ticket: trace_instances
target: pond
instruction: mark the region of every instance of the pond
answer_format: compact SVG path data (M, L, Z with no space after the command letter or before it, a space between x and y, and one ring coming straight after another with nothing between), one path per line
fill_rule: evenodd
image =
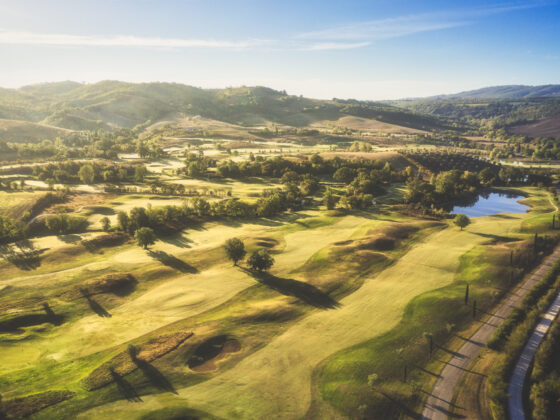
M454 206L451 213L460 214L464 214L470 217L477 217L488 216L503 213L525 213L529 207L518 202L518 201L526 197L514 194L493 192L489 193L484 193L478 196L475 201L463 206Z

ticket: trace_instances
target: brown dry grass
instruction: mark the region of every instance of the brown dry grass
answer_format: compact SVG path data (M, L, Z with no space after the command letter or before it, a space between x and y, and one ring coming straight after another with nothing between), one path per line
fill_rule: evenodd
M553 137L560 140L560 117L556 117L532 123L512 127L508 130L514 134L525 135L531 137Z
M137 366L131 358L128 351L124 350L107 362L95 369L88 377L83 380L84 387L89 391L97 389L107 385L114 380L111 373L111 369L120 376L125 376L137 369ZM183 330L173 334L161 336L147 342L141 346L136 358L144 362L149 363L161 357L182 345L188 339L193 336L193 332Z
M63 293L61 297L66 300L74 300L82 297L105 293L113 293L117 294L130 288L138 281L130 274L126 273L114 273L86 281L71 289Z
M322 158L330 159L337 157L344 159L364 159L390 163L392 168L401 170L409 166L415 166L400 154L400 153L392 151L387 152L326 152L321 154Z
M55 213L57 210L61 209L73 212L85 207L100 205L112 200L116 199L116 195L96 193L74 193L69 195L63 204L56 204L45 209L45 213Z
M1 402L0 411L0 419L4 415L6 419L21 419L39 411L47 407L69 399L73 397L75 393L68 391L50 391L31 395L25 397L17 398Z

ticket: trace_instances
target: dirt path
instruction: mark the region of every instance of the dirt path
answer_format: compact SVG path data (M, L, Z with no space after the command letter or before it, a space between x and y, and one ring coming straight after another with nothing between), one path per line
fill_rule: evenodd
M508 388L508 393L510 397L508 401L508 409L511 420L524 420L525 418L523 407L523 388L525 380L527 374L532 360L542 340L560 311L560 293L544 315L526 344L513 372Z
M502 324L514 307L518 307L525 296L543 277L551 267L560 257L560 246L544 260L521 285L510 295L505 300L491 317L485 321L482 325L458 351L456 355L452 357L444 368L435 384L431 394L427 400L422 415L422 419L441 420L447 419L451 413L451 406L456 387L466 372L470 372L469 367L481 349L488 341L498 326ZM461 406L453 408L454 415L463 416Z

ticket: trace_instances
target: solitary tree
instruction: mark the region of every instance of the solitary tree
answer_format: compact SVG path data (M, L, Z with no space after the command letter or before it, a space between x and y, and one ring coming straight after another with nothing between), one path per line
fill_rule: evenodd
M246 253L245 249L244 244L240 239L236 238L231 238L226 241L224 245L225 250L229 259L233 261L234 266L241 260L245 257Z
M462 231L465 226L468 226L471 222L467 215L462 214L457 214L453 222L454 222L455 225L461 228Z
M132 344L129 344L127 348L127 351L132 361L135 361L139 352L139 348L136 346Z
M145 250L150 245L154 244L156 240L156 237L154 232L151 228L147 227L142 227L136 231L135 236L138 245L143 247Z
M323 201L328 210L330 210L334 209L338 200L336 196L335 196L330 188L327 188L323 197Z
M100 221L103 231L107 232L109 231L111 227L111 223L109 218L107 217L103 217Z
M267 251L263 249L259 249L251 254L247 262L252 269L259 271L265 271L269 269L274 264L274 260Z
M78 173L78 175L81 181L86 184L90 184L93 183L94 179L94 170L92 165L90 164L84 164L80 169Z

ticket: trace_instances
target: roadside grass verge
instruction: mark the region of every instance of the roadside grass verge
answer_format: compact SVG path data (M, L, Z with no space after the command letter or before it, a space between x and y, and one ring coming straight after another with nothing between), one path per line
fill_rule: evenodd
M488 393L490 401L490 409L494 418L498 420L506 419L508 395L507 391L509 379L517 361L523 349L535 326L538 322L542 313L552 302L560 289L560 262L556 262L543 279L527 294L523 301L519 311L513 314L512 318L501 325L507 325L502 330L498 329L493 338L493 347L506 349L498 354L488 377ZM500 341L507 340L500 348Z

